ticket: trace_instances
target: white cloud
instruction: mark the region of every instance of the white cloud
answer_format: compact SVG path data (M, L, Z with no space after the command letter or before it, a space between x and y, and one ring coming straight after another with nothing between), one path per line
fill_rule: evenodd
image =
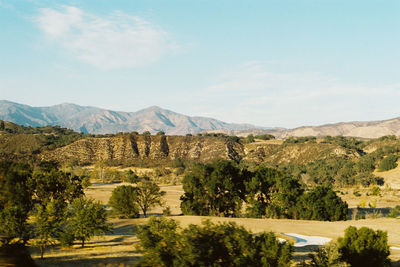
M116 10L106 17L97 16L86 12L76 7L70 6L63 6L57 9L47 8L42 8L35 20L38 26L49 40L66 49L74 56L80 60L101 69L125 68L146 65L156 61L169 50L173 49L174 47L167 33L156 26L138 16L132 16Z
M262 62L253 61L242 64L216 77L207 88L202 91L198 97L202 104L199 109L203 108L209 103L218 108L204 115L216 117L226 121L246 122L264 126L274 126L293 127L310 124L315 125L331 122L359 120L365 120L388 119L399 115L396 101L400 96L400 84L392 84L379 87L374 87L366 85L348 83L334 77L315 72L287 73L280 73L271 71L269 65Z

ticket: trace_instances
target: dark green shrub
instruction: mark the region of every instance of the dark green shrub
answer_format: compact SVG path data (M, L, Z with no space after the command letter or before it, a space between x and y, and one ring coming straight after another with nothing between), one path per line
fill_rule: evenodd
M390 155L382 159L382 160L379 165L378 170L381 171L385 171L393 169L397 167L397 161L398 157L394 155Z
M392 218L397 218L398 216L398 212L395 208L391 208L393 209L390 209L389 214L388 213L387 217Z
M372 188L371 191L371 195L374 196L378 196L379 195L381 191L379 187L376 186Z
M304 219L312 220L331 221L346 220L348 213L348 204L339 197L336 194L332 189L328 187L319 186L302 195L299 200L298 204L299 218Z
M390 253L389 250L387 232L381 231L379 230L375 231L369 228L365 227L358 229L356 227L350 226L345 231L344 237L338 239L339 247L339 252L342 254L341 259L349 264L353 267L363 267L390 266L390 261L388 257Z

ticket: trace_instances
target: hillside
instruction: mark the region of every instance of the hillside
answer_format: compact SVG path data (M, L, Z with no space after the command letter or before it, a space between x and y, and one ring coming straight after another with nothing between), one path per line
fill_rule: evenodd
M306 126L288 130L279 130L268 132L278 137L276 138L283 139L292 136L298 137L301 136L314 136L318 137L327 136L345 136L363 138L377 138L388 135L393 135L400 136L400 118L395 118L393 119L378 121L356 122L344 122L332 124L328 124L319 126Z
M261 163L282 164L291 163L302 164L321 159L336 157L340 158L357 156L354 150L345 148L337 144L323 144L312 142L293 144L273 140L267 141L260 140L253 143L246 143L245 140L222 135L194 136L175 136L147 135L132 133L112 135L86 135L55 126L39 127L34 128L21 126L8 122L4 122L4 129L0 131L0 159L12 159L53 160L62 163L70 163L82 165L93 164L99 161L107 162L113 165L117 164L130 165L163 164L179 158L191 161L202 162L208 162L219 158L230 159L238 162L242 160L252 162ZM382 146L379 142L375 145ZM376 144L371 142L370 146Z
M210 137L178 136L158 136L127 134L112 137L94 138L92 137L84 138L64 147L42 153L39 157L43 160L53 160L63 163L72 163L82 165L93 164L97 162L102 161L112 165L122 165L160 164L167 163L179 158L199 162L206 162L221 158L239 161L243 156L243 148L241 144L232 141L225 138Z
M21 125L35 127L51 125L57 125L71 129L83 133L100 134L137 131L140 132L148 131L152 133L163 131L169 135L184 135L188 133L196 133L209 130L242 130L255 128L255 126L247 124L235 124L223 122L212 118L198 117L192 117L181 114L155 106L150 107L136 112L122 112L109 110L93 107L82 106L66 103L48 107L33 107L4 100L0 102L0 120L10 121Z

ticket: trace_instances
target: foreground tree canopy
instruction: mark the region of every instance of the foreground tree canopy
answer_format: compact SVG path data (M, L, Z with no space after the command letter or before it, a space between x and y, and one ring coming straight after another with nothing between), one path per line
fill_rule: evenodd
M11 241L26 244L28 240L34 245L39 246L42 258L46 248L57 240L64 244L70 245L78 238L83 246L85 241L96 234L101 234L109 230L109 226L106 222L106 212L102 204L83 198L82 179L59 170L56 164L44 162L34 166L27 164L8 162L0 162L0 233L2 245L8 245Z
M201 226L195 225L189 225L186 229L181 229L173 219L159 218L152 217L147 224L138 229L138 237L140 241L139 249L143 251L143 257L140 266L249 266L273 266L280 267L291 266L293 247L288 243L280 243L273 233L263 233L255 235L234 223L214 224L209 221L204 221Z
M341 200L331 188L322 186L317 187L307 192L298 180L274 169L260 167L254 171L250 171L245 168L240 168L230 161L220 160L209 164L198 164L182 179L184 194L181 198L181 209L184 214L193 215L237 216L241 214L243 203L246 203L246 216L252 217L291 218L295 219L326 220L330 221L341 220L346 220L348 209L347 204Z

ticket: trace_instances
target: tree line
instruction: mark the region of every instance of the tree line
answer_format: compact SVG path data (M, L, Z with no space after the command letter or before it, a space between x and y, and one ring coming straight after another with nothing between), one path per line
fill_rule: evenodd
M182 181L184 194L181 198L181 209L184 214L193 215L237 216L300 219L336 221L337 220L346 220L348 212L348 205L328 186L318 186L309 190L295 178L275 169L260 167L253 171L226 160L219 160L209 164L196 164Z

